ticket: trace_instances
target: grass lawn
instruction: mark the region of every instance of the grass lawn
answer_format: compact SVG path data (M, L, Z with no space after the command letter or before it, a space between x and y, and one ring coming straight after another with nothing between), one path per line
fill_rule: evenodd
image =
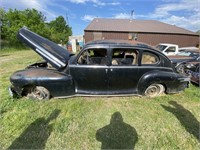
M123 148L148 149L164 149L168 150L175 149L196 150L200 149L200 132L199 128L200 116L200 95L199 88L193 85L180 94L170 95L166 95L151 99L143 97L76 97L65 99L52 99L49 101L35 101L24 98L18 99L13 99L9 97L8 88L9 84L9 77L15 70L23 69L30 64L40 60L40 57L31 50L26 50L22 51L0 51L0 149L76 149L91 149L110 148Z

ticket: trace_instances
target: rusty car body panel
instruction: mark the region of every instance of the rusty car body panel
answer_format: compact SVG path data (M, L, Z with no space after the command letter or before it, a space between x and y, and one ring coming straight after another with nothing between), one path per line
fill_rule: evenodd
M199 68L200 66L200 62L198 61L193 61L185 63L184 64L184 74L190 77L191 82L197 85L200 85L200 72Z
M171 61L165 55L151 47L142 43L127 41L108 40L94 41L86 44L81 51L77 55L73 55L65 49L61 48L54 43L25 28L19 29L18 38L20 40L30 47L46 60L45 62L37 63L30 65L26 69L15 72L10 78L11 86L11 91L19 96L25 96L30 95L39 99L43 99L53 97L65 97L79 95L104 95L108 96L117 95L145 95L156 96L162 93L177 93L182 91L189 86L189 78L185 76L176 73L172 66ZM49 63L53 67L48 67Z
M181 52L180 52L176 55L172 55L167 57L171 60L174 67L177 68L180 64L185 63L191 61L200 61L200 54L199 56L200 50L198 49L193 50L189 49L190 50L184 49L186 50L181 50Z

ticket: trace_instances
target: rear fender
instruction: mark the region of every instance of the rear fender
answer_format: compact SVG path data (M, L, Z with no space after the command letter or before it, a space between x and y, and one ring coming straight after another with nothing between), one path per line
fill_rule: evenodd
M172 87L176 85L172 84L175 82L173 81L177 79L177 75L176 74L172 72L158 71L151 71L153 72L149 72L143 75L140 79L138 83L138 88L137 86L138 92L138 94L143 95L144 95L144 93L147 87L151 85L152 84L161 84L165 87L165 91L168 92L168 90Z

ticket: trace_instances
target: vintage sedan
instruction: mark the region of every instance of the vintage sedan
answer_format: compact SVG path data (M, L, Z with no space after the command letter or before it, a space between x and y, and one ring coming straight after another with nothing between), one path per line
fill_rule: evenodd
M76 55L71 54L69 51L25 28L19 30L17 38L29 46L43 58L46 62L37 63L30 65L26 69L15 72L10 78L11 83L10 92L20 96L26 96L32 99L48 99L52 97L62 98L72 96L112 96L135 95L143 95L151 97L157 96L163 93L177 93L182 91L189 85L189 78L183 75L178 74L174 71L170 60L165 55L149 46L141 43L128 41L107 40L95 41L86 44L80 52Z

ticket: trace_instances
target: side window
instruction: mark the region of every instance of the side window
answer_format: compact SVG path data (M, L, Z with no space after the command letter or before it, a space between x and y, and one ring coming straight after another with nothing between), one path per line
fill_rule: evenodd
M109 61L107 55L107 49L88 49L84 51L79 57L77 63L81 65L81 64L84 65L108 65L109 63Z
M175 52L175 49L177 48L173 47L169 47L165 52Z
M143 52L142 57L141 64L157 64L159 62L159 58L154 54L149 52Z
M112 61L112 65L137 65L138 55L138 51L134 49L130 49L122 48L120 49L113 49Z

